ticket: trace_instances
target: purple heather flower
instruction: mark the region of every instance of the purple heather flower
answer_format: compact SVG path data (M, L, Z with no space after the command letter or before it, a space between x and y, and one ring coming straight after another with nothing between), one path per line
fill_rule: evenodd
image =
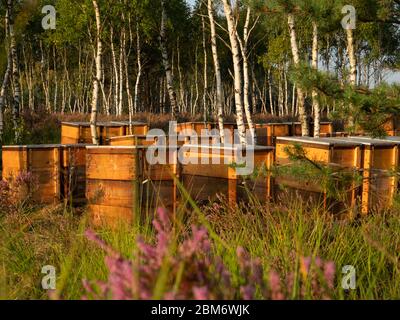
M208 300L210 299L209 295L209 291L207 287L206 286L202 287L195 287L197 286L193 287L193 291L194 299L197 300Z

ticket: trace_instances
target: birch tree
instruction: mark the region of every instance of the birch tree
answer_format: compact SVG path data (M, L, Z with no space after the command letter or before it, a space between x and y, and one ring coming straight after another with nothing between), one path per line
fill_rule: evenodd
M256 134L252 118L250 107L250 81L248 51L248 43L251 32L259 19L257 18L253 26L250 29L251 10L250 6L247 6L246 15L245 26L244 24L243 40L240 36L238 32L236 32L237 38L241 49L243 62L243 77L244 83L243 92L244 108L246 116L247 122L250 132L253 144L256 144Z
M297 106L299 114L301 124L302 132L302 136L309 136L309 128L307 119L307 115L305 105L305 94L301 86L297 86ZM299 50L297 42L297 35L296 31L294 14L291 12L287 14L289 30L291 47L293 57L293 61L295 66L300 66L300 59Z
M167 88L169 96L171 108L171 113L173 120L179 111L177 101L177 96L174 87L174 79L168 53L166 40L166 30L167 16L165 4L165 0L161 0L161 17L160 40L160 47L162 55L162 60L166 76Z
M236 34L237 34L237 24L233 14L233 11L229 0L222 0L225 14L227 22L230 42L233 62L234 72L234 95L235 103L236 117L239 134L239 140L241 144L246 145L246 131L244 123L243 114L243 109L242 96L243 92L242 81L242 74L240 60L240 50L239 45Z
M211 37L211 47L212 51L215 74L216 84L216 103L218 123L220 133L221 143L224 144L225 142L223 113L224 113L223 101L224 101L222 80L221 75L221 70L218 53L217 36L214 17L214 13L213 2L212 0L208 0L207 5L209 19L210 23Z
M314 137L319 137L320 135L320 116L321 114L320 107L317 90L313 87L312 93L314 116ZM317 23L314 19L312 22L313 29L313 33L312 56L312 67L313 69L318 70L318 27Z
M346 30L347 47L347 51L349 60L350 68L349 81L351 85L351 86L355 87L357 84L357 60L355 52L354 35L353 31L350 27ZM352 130L353 132L355 123L354 122L354 118L352 114L353 108L351 104L350 107L350 111L348 119L348 124L350 128L351 132Z
M21 95L19 73L18 59L17 46L15 37L14 26L14 0L7 0L8 22L8 27L10 46L10 52L12 68L12 82L14 91L13 92L12 117L15 136L15 142L18 142L19 138L19 124L18 126L20 103Z
M101 29L101 21L100 10L98 5L97 0L92 0L95 13L96 21L96 37L97 49L95 49L95 56L96 74L93 80L93 89L91 109L91 116L90 123L92 139L93 144L98 145L99 143L99 138L97 132L97 119L98 109L99 91L100 83L102 76L102 66L101 62L102 58L102 52Z
M9 25L8 16L9 12L10 11L6 10L5 19L5 40L7 56L7 66L5 71L4 76L0 90L0 146L2 145L4 128L4 116L5 96L7 87L9 86L10 78L12 70L12 66L10 50L9 45L7 45L9 41L8 39L9 31Z

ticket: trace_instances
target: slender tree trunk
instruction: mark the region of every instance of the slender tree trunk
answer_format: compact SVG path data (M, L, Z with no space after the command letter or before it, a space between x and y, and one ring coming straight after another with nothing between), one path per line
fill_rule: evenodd
M315 88L312 91L312 99L314 114L314 137L319 137L320 135L320 105L318 99L318 94ZM318 26L315 20L312 22L313 28L313 35L312 56L312 68L316 70L318 70Z
M193 115L196 113L197 109L198 102L199 98L199 94L198 75L198 45L196 45L195 56L195 83L196 95L195 100L193 105L191 114Z
M208 89L208 68L207 70L208 63L207 50L206 43L205 28L205 24L204 17L202 17L202 26L203 46L204 65L203 76L204 83L203 98L203 114L204 122L208 121L207 120L208 110L208 103L207 99Z
M137 20L136 25L136 33L137 41L136 45L137 49L137 65L138 71L136 79L135 87L135 91L134 96L135 94L134 103L134 112L137 113L138 111L139 100L139 96L140 82L142 74L142 69L141 48L141 44L139 27L139 23Z
M8 59L7 66L0 91L0 146L2 145L2 141L4 129L4 117L3 115L5 102L5 98L6 88L8 87L10 79L12 69L11 58L9 52L8 54Z
M110 36L111 51L112 57L112 61L114 73L115 82L114 83L114 100L115 114L120 116L119 112L118 105L118 101L119 81L119 75L118 71L116 53L114 43L114 32L113 27L111 27Z
M171 107L171 115L174 120L176 115L179 111L177 101L177 96L174 87L174 80L172 70L169 59L167 47L166 42L166 29L167 17L165 5L165 0L161 0L162 17L161 21L160 40L160 47L162 55L162 59L164 68L166 74L167 86Z
M275 114L274 105L273 97L273 94L272 89L273 91L272 80L271 69L268 69L268 89L269 93L270 111L272 116L276 115Z
M253 144L256 144L256 134L252 118L250 107L250 82L249 69L248 54L247 50L249 37L249 27L251 14L251 10L249 6L247 8L246 19L244 27L243 41L237 32L237 38L241 49L243 61L243 77L244 83L243 92L244 108L246 116L247 122L250 132Z
M11 56L10 47L6 48L7 56L7 67L4 76L1 88L0 89L0 146L1 146L3 142L4 122L4 114L5 98L6 90L9 85L11 75L12 71L12 60ZM9 11L7 10L5 18L5 43L9 43Z
M227 21L230 41L233 61L234 71L234 92L236 111L236 118L238 127L240 143L244 145L246 144L246 137L244 121L243 117L242 88L242 78L240 60L240 51L238 42L236 34L236 22L233 14L231 5L229 0L222 0Z
M186 109L185 94L184 85L181 67L181 55L180 44L180 40L178 37L177 44L177 65L179 81L179 104L181 107L181 112Z
M119 82L118 103L118 112L120 116L122 115L123 111L123 92L124 78L123 80L124 74L124 56L126 31L124 27L121 33L119 62ZM124 21L124 17L122 20Z
M301 87L297 85L298 103L298 108L299 114L302 130L302 136L309 136L309 128L307 119L307 115L305 105L305 96L303 91ZM290 34L291 47L294 63L297 67L300 63L300 59L295 26L295 21L293 13L288 13L288 22Z
M8 0L7 4L8 16L9 37L10 41L10 50L12 62L12 78L14 91L13 96L13 101L12 114L13 122L15 137L15 142L18 142L19 138L18 128L18 124L21 95L19 76L18 59L17 48L14 30L14 0Z
M95 55L96 71L96 75L93 81L93 92L91 110L91 116L90 123L92 139L93 144L98 145L99 143L99 138L97 132L97 128L96 123L97 125L98 104L99 92L99 87L102 76L102 65L101 67L102 52L101 29L101 22L100 11L98 5L97 0L92 0L95 12L96 20L96 35L97 49Z
M221 143L224 144L225 142L223 112L224 114L223 102L224 100L222 82L221 71L218 53L217 41L217 37L214 18L213 0L208 0L208 14L210 22L211 36L211 45L214 64L215 73L216 81L216 101L218 124L220 133Z
M357 78L357 61L355 51L354 38L354 34L352 29L348 29L346 30L347 42L347 51L349 59L350 67L350 75L349 79L352 86L356 86ZM350 110L348 120L348 124L350 127L354 127L354 117L352 116L352 112L354 112L353 107L354 106L350 106Z

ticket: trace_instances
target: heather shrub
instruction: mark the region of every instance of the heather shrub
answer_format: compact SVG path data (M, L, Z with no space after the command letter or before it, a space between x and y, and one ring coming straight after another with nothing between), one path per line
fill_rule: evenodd
M37 177L31 173L24 170L15 177L12 176L5 180L0 181L0 212L6 213L19 212L25 209L31 208L34 204L33 194L37 191L38 182L37 184Z
M156 233L154 243L145 242L142 237L138 236L136 257L130 260L125 258L89 229L86 233L87 238L95 243L107 253L105 261L108 271L107 281L83 281L86 292L84 299L116 299L120 300L135 299L194 299L199 300L222 299L242 299L246 300L255 299L288 299L295 294L299 297L303 298L310 295L314 298L329 299L334 286L335 274L335 266L333 262L326 262L319 258L303 257L298 265L293 261L294 270L286 275L280 274L274 269L266 270L261 258L252 256L242 247L238 246L235 252L235 267L228 266L218 254L215 249L216 244L205 226L192 226L190 231L181 236L177 237L174 223L165 210L159 209L153 224ZM301 278L295 287L295 274L301 274ZM292 290L298 290L297 294Z

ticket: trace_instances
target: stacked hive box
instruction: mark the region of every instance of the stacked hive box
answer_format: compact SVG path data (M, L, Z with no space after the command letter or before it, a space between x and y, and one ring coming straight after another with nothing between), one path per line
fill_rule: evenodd
M320 132L321 136L331 137L334 133L333 123L331 122L321 122L320 125ZM302 130L301 123L299 122L294 122L292 125L292 136L302 136ZM310 123L310 132L312 136L313 134L313 129L314 123Z
M192 129L198 135L202 135L207 133L204 131L210 131L214 128L212 123L204 122L188 122L186 123L182 123L178 124L176 129L178 134L185 131L190 132Z
M72 200L72 204L81 204L84 200L85 162L86 145L33 145L29 146L3 146L3 153L2 161L3 173L3 179L12 181L22 173L30 173L34 182L37 182L32 186L35 189L30 191L35 202L43 204L51 204L56 203L63 199Z
M95 224L116 224L120 222L132 222L144 210L148 210L151 215L157 206L162 206L174 212L177 200L176 181L173 175L179 175L178 166L174 149L160 148L159 152L165 151L167 155L167 164L149 164L146 155L156 151L150 147L138 146L115 146L111 147L87 147L87 190L86 194L89 202L89 208Z
M124 130L124 135L147 135L148 131L149 131L149 127L147 124L139 122L135 122L123 121L113 121L112 124L121 125L123 126Z
M237 124L233 123L228 123L224 122L224 126L225 144L232 144L234 143L235 135L235 129L237 128ZM213 123L212 125L212 129L217 130L219 130L219 124L217 123Z
M273 146L275 141L276 137L285 137L291 135L291 129L292 123L269 123L267 124L257 124L255 125L257 140L257 144L263 146Z
M2 148L3 152L2 159L3 175L3 179L12 181L23 173L30 173L34 182L32 186L35 190L24 190L28 193L32 193L33 200L40 203L47 204L55 203L61 199L60 178L61 167L60 166L60 145L34 145L30 146L5 146ZM24 193L19 196L23 197Z
M232 166L239 163L239 155L242 151L234 146L215 146L185 145L182 151L184 158L184 163L182 167L183 186L189 191L192 198L196 201L202 201L215 200L216 195L221 194L226 196L230 204L237 203L241 197L241 184L246 178L238 174L239 167ZM248 154L254 153L254 157L252 157L254 168L248 175L254 174L257 169L263 166L268 169L272 166L274 149L270 147L261 147L249 147L245 152ZM267 176L261 175L256 179L250 181L251 187L260 200L266 201L271 195L271 180L269 174Z
M92 137L91 132L90 123L84 122L63 122L61 126L61 144L68 144L92 143ZM109 143L109 139L116 136L122 136L127 134L130 130L130 125L125 122L98 122L96 126L98 136L99 136L101 146ZM133 123L132 126L135 134L146 135L149 127L146 124L140 123Z
M158 145L169 145L169 137L163 137L156 135L126 135L128 136L114 137L110 138L110 146L149 146L157 144ZM174 145L183 145L187 140L186 138L185 141L177 141L172 144Z
M295 145L301 146L305 156L314 163L325 165L340 169L355 170L359 171L361 168L361 143L355 141L343 140L331 138L288 137L278 137L276 145L276 164L281 166L286 165L290 165L292 161L287 151ZM277 179L277 183L285 185L292 189L304 191L306 195L318 196L322 196L323 203L326 209L328 206L328 201L326 192L321 185L321 181L299 181L297 177L291 177L284 176ZM356 205L358 197L358 191L355 182L351 182L351 186L344 187L349 190L345 205L352 208Z
M86 190L86 145L80 144L75 145L62 145L61 148L61 193L62 199L74 205L80 206L86 204L86 198L85 194Z
M362 198L362 212L364 215L376 209L382 209L391 205L394 196L397 191L397 179L393 172L397 167L399 162L399 153L398 151L400 140L393 137L387 140L374 139L363 137L350 137L346 140L362 144L362 163L363 175Z

